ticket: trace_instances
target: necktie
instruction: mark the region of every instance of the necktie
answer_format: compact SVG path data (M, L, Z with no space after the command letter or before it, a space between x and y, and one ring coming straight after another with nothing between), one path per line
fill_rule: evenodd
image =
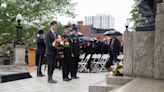
M56 39L56 35L54 31L53 34L55 39Z

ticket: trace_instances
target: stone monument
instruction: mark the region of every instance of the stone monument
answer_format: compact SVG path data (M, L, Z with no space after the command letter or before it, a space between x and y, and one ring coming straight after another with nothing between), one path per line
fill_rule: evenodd
M156 12L157 4L162 2L162 0L139 0L138 8L139 6L139 13L143 16L141 17L147 18L145 20L145 24L143 25L139 25L141 26L136 27L136 31L154 31L155 29L155 22Z
M155 30L142 30L134 32L127 32L125 33L124 46L124 57L125 55L124 62L124 74L128 76L139 77L148 77L158 79L164 79L164 40L164 3L160 3L157 7L157 11L155 21Z
M155 30L156 28L155 34L155 38L154 53L154 77L157 79L164 79L164 3L162 3L158 5L156 19Z

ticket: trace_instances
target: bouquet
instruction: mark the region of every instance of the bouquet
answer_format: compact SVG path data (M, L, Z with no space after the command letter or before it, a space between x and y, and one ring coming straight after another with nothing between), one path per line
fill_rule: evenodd
M110 72L111 72L116 76L123 76L123 62L121 61L122 62L118 62L111 66L110 68Z
M65 39L64 41L63 39L63 48L69 47L70 43Z
M69 47L70 43L65 39L62 39L61 36L58 36L58 37L55 42L55 47L58 48L62 49L63 48Z
M55 47L57 48L61 48L64 44L62 39L61 36L58 36L58 37L55 42Z

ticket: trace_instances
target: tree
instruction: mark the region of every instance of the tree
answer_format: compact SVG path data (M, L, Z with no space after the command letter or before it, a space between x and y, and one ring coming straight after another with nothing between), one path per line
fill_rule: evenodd
M51 20L52 21L58 15L65 15L71 17L75 17L74 9L74 5L75 7L76 3L71 3L71 0L1 0L1 2L5 2L7 5L7 7L5 8L0 8L0 47L7 44L12 43L16 40L16 26L17 24L16 19L16 15L19 13L24 16L23 17L22 26L23 24L22 37L23 41L26 41L36 34L38 28L43 28L47 27Z
M64 34L64 26L60 23L58 23L57 28L57 33L60 34Z
M132 28L133 29L137 28L136 27L141 25L145 23L145 18L143 18L139 12L138 3L140 2L138 0L134 0L135 3L134 4L132 8L133 8L130 13L131 13L132 16L130 20L133 22L134 22L134 24Z

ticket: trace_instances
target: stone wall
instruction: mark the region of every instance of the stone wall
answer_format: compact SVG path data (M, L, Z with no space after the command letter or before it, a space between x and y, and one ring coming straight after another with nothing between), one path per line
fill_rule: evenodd
M139 32L133 32L125 33L124 42L124 74L129 76L138 77L152 77L156 79L164 79L164 3L162 3L158 5L156 18L155 31L146 31L142 30Z
M127 76L144 77L153 77L154 75L154 32L152 31L148 32L148 31L144 32L126 32L124 36L124 57L124 74Z
M155 40L155 48L154 63L154 77L157 79L164 79L164 3L163 3L159 4L159 5L157 9L156 22Z
M152 31L148 32L134 32L133 45L133 76L146 77L153 77L154 73L153 69L154 65L154 32Z

